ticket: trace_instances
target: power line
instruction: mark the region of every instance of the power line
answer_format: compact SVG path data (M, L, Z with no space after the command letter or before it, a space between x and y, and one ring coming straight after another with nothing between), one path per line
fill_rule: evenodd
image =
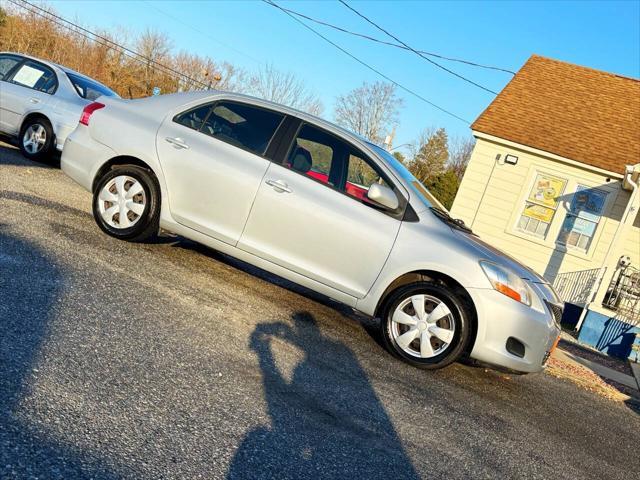
M402 45L428 62L449 73L481 89L496 95L498 93L449 69L427 57L427 56L411 47L394 35L355 9L348 4L343 0L337 0L347 8L366 21Z
M280 10L301 25L354 60L396 86L435 108L467 124L471 124L469 121L428 100L424 97L412 90L395 81L374 67L368 64L329 39L293 15L271 0L261 0L264 2Z
M205 89L210 87L205 83L190 77L172 68L143 55L133 50L95 33L79 25L38 6L23 0L19 2L15 0L7 0L11 3L30 12L46 19L57 25L68 29L81 36L98 44L120 52L129 58L148 65L152 64L163 71L164 74L170 73L176 76L194 83ZM54 20L59 19L61 22ZM25 4L32 8L28 8Z
M408 50L412 50L401 44L390 42L361 33L352 31L342 27L335 25L287 8L281 7L282 10L320 25L322 25L347 34L365 39L370 41L404 50ZM515 72L504 68L488 65L457 58L446 56L432 52L422 50L418 50L419 53L433 57L449 61L461 63L472 66L492 70L499 71L515 75Z
M148 0L144 0L149 6L164 15L193 30L194 31L225 47L230 49L243 56L259 64L263 64L265 63L248 54L230 45L215 38L209 34L184 21L168 12L158 7Z

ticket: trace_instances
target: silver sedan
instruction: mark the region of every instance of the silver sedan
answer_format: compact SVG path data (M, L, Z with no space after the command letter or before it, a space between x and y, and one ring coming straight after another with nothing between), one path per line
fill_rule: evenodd
M387 151L331 123L287 107L236 94L216 92L194 92L135 100L122 100L103 97L86 107L77 129L67 138L62 157L62 170L93 194L93 213L98 226L109 235L123 240L144 241L153 237L161 227L253 264L381 319L381 337L389 351L407 363L423 368L440 368L466 355L478 360L525 372L541 371L558 337L562 306L555 292L541 276L480 240L469 229L432 204L424 187Z
M116 93L95 80L60 65L17 53L0 52L0 133L18 137L19 148L27 158L40 160L46 158L55 150L61 150L68 135L75 127L84 107L100 96L117 97Z

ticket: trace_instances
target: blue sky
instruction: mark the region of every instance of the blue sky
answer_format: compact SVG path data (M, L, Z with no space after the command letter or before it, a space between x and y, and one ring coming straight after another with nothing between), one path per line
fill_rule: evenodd
M351 5L415 48L497 66L516 71L533 53L637 78L640 74L640 1L524 2L475 2L357 1ZM86 26L105 29L122 27L136 33L149 27L169 34L176 50L183 49L229 62L250 70L259 68L264 63L272 63L279 69L293 72L321 97L325 106L325 117L332 119L335 96L358 86L364 81L377 81L379 77L296 23L277 9L258 1L82 1L66 0L49 2L63 16L76 19ZM444 108L470 121L474 120L495 97L442 71L412 53L377 44L314 25L320 32L390 77ZM427 126L444 126L453 135L470 135L469 126L400 91L404 100L395 145L410 142ZM384 39L383 34L335 1L279 1L280 5L361 33ZM495 91L502 90L512 75L442 61L443 65Z

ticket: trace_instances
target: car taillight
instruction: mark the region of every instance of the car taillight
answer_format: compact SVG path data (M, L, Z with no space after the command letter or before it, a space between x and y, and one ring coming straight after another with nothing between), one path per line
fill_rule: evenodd
M105 105L101 103L97 102L93 102L84 107L80 118L79 123L88 126L89 122L91 116L95 111L105 107Z

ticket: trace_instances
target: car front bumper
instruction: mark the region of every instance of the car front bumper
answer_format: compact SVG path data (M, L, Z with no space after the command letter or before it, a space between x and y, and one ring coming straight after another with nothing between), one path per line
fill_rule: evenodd
M472 298L477 312L478 320L478 327L475 343L470 355L473 359L525 373L538 372L543 370L551 352L557 343L560 332L560 327L550 310L543 304L543 310L538 310L520 303L492 289L469 288L468 291ZM522 357L508 351L506 342L512 337L524 346L524 353Z

